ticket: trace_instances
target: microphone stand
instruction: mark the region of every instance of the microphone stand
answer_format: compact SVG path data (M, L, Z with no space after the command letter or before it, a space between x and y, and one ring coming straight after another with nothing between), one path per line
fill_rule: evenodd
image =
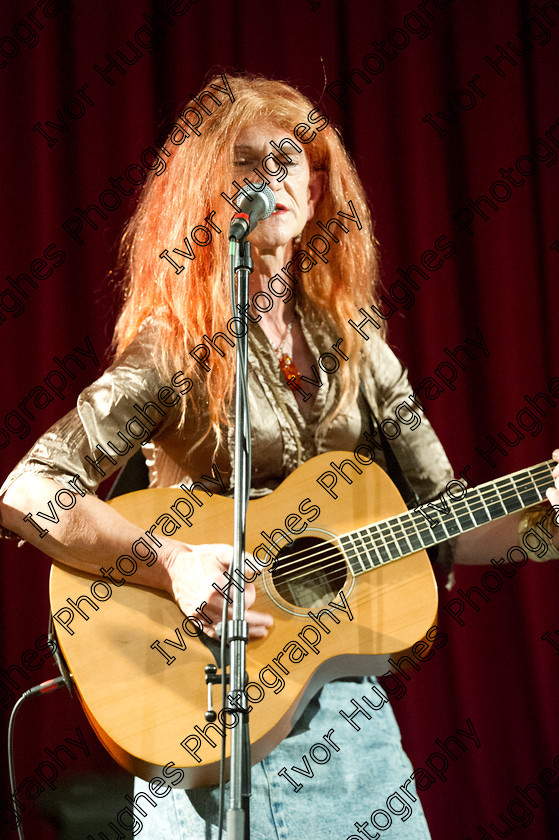
M230 679L227 709L238 715L236 723L231 729L230 782L230 806L227 812L226 829L228 840L248 840L250 832L249 817L250 775L250 746L248 712L248 703L245 692L246 654L246 645L248 641L248 625L244 616L245 607L244 588L242 584L238 587L234 584L229 590L232 595L232 619L227 622L227 639L229 643ZM249 429L247 364L248 342L248 317L244 334L237 337L236 354L235 450L234 457L234 547L230 574L233 581L243 582L246 527L246 508L250 479L250 437L247 441L247 429ZM248 280L253 268L250 243L244 237L238 242L230 240L230 254L237 279L236 313L248 313Z

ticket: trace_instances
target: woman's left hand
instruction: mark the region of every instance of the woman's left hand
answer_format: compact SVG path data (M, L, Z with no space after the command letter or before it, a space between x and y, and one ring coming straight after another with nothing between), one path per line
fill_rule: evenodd
M552 454L552 458L557 462L557 466L553 469L553 476L555 480L554 486L547 489L546 491L546 495L552 505L559 505L559 449L555 449Z

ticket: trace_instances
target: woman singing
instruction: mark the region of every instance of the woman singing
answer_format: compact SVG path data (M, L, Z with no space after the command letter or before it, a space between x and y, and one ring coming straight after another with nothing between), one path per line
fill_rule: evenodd
M196 99L206 114L199 136L186 138L178 120L166 144L166 171L150 176L121 243L125 299L115 332L115 361L96 382L82 392L76 407L40 438L3 484L2 524L62 563L97 575L145 533L94 495L100 480L122 466L149 436L144 446L151 486L172 486L219 474L224 493L232 495L235 338L226 326L231 317L227 234L236 184L267 181L276 198L276 210L250 233L254 270L250 279L248 312L238 314L249 322L249 390L252 430L252 497L268 494L308 458L333 450L354 450L377 421L398 416L402 432L392 445L405 476L423 504L443 490L453 474L445 453L418 405L409 400L413 390L399 361L385 342L382 330L369 323L367 340L348 321L360 321L359 307L378 304L379 277L376 245L363 187L336 131L310 101L284 82L240 76L228 78L232 97L218 97L209 83ZM381 836L373 823L362 820L364 798L381 808L411 772L390 705L385 704L359 733L339 725L339 712L376 680L372 677L330 681L313 697L289 736L252 770L251 829L253 840ZM211 585L223 586L232 555L229 544L187 544L159 534L158 560L151 565L139 563L132 582L168 592L186 615L193 615L203 602L205 631L213 638L222 612L222 597ZM198 840L217 838L218 789L209 787L188 791L176 788L142 819L144 838ZM432 560L449 576L452 561L482 564L518 541L519 514L513 514L441 545ZM414 785L410 785L408 795L393 800L391 840L430 837ZM280 771L294 766L335 725L336 752L297 793ZM22 520L30 510L44 510L61 486L81 491L75 507L62 514L43 539L32 522ZM250 639L267 636L272 625L271 615L250 609L255 586L246 584ZM327 371L317 361L327 351L340 363ZM133 434L123 434L131 417L144 418ZM377 449L377 463L385 467L384 451ZM156 398L167 387L165 409ZM549 490L551 501L559 502L559 491Z

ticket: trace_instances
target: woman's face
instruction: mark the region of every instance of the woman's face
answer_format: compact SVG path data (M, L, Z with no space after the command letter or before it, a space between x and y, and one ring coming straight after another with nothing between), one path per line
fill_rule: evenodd
M301 233L305 225L313 216L320 193L320 180L311 174L305 152L295 152L292 144L284 143L284 154L270 144L271 140L279 145L287 137L300 148L303 148L289 133L272 124L264 123L241 130L234 145L234 164L235 178L242 186L244 177L253 182L263 181L253 170L257 167L270 182L269 187L274 193L276 200L276 210L271 216L259 222L250 236L250 242L262 252L284 246Z

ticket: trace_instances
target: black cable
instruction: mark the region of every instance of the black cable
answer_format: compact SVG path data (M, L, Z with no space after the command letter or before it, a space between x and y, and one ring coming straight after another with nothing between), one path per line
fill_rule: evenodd
M67 678L61 676L44 682L25 691L15 704L11 712L8 727L8 738L7 742L8 752L8 763L10 786L15 809L17 805L15 797L16 786L15 781L15 774L13 748L13 736L15 720L18 711L23 702L33 696L49 693L56 690L64 685L68 685ZM18 836L19 840L24 840L23 831L21 825L21 814L17 812L20 821L17 826Z
M226 689L227 685L226 631L227 621L228 596L231 583L230 580L226 586L223 604L220 643L221 675L221 685L222 689L221 696L221 709L225 709L227 701ZM219 802L218 831L218 840L222 840L225 797L225 772L226 750L226 728L223 722L223 734L221 740L221 752L219 786L220 793Z
M245 405L245 420L244 439L247 450L248 474L251 475L251 430L250 413L248 409L249 403L247 387L247 381L243 378L241 382L242 388L242 395ZM237 243L231 242L230 257L230 293L232 314L235 318L236 308L236 289L234 280L235 276L235 248ZM246 489L245 508L245 514L248 507L250 488L249 482ZM244 345L240 344L239 348L241 352L241 363L244 368ZM246 326L248 332L249 321L247 312L246 317Z

